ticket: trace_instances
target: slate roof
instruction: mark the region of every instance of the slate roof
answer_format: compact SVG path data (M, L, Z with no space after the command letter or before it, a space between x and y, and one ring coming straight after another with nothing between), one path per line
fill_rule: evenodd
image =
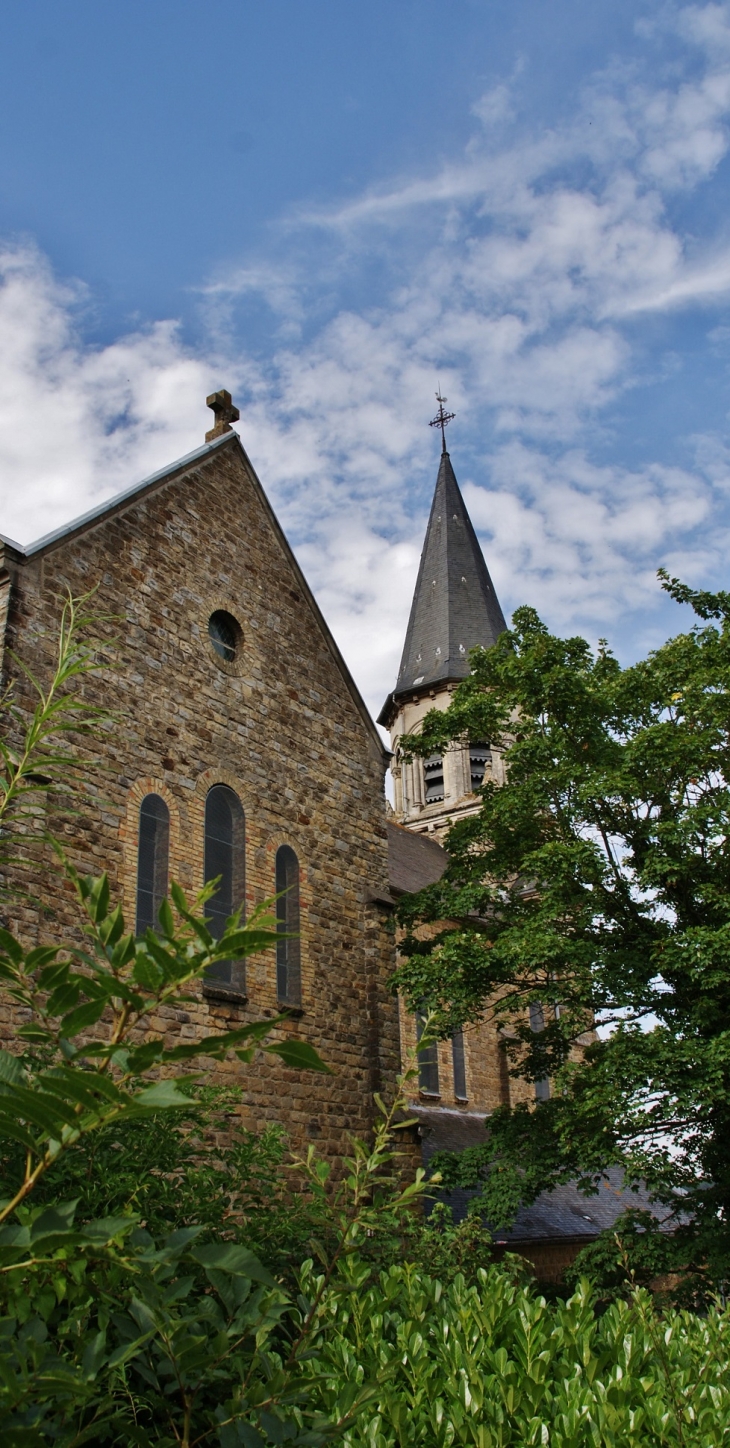
M447 452L442 453L397 683L378 720L387 724L394 703L402 696L443 682L460 680L469 673L469 651L477 645L490 647L507 625Z
M388 820L387 825L389 860L389 883L391 892L395 895L415 892L439 880L447 867L448 857L441 845L424 834L416 834Z
M587 1242L594 1239L604 1230L612 1227L621 1213L630 1207L649 1210L660 1219L667 1213L650 1204L646 1191L634 1192L625 1187L620 1169L610 1168L601 1182L597 1194L585 1197L572 1182L541 1194L533 1204L521 1207L511 1228L493 1231L495 1241L513 1248L533 1242L565 1241ZM409 1114L418 1119L422 1143L422 1154L425 1167L437 1150L458 1151L481 1144L485 1141L484 1115L441 1108L416 1107L409 1108ZM472 1192L457 1190L439 1196L451 1206L456 1222L464 1218Z

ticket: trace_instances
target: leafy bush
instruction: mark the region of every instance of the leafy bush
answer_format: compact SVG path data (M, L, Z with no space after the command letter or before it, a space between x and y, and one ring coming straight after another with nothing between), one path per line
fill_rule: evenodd
M328 1416L345 1412L353 1387L369 1381L379 1384L343 1438L346 1448L447 1448L453 1444L489 1448L620 1448L719 1448L730 1440L730 1311L713 1308L704 1319L686 1312L658 1316L648 1295L642 1292L598 1315L586 1281L569 1301L551 1306L498 1268L479 1269L473 1286L458 1276L448 1287L411 1264L396 1265L369 1286L367 1266L351 1258L342 1272L349 1275L351 1293L331 1294L317 1341L317 1402ZM315 1290L311 1268L302 1281L306 1292Z
M200 1226L204 1242L215 1237L245 1241L275 1273L289 1273L309 1253L311 1237L326 1230L322 1215L310 1196L297 1188L291 1171L286 1168L287 1140L283 1127L272 1123L259 1132L244 1130L240 1124L241 1087L199 1087L186 1108L105 1127L63 1155L50 1175L40 1180L33 1194L34 1205L74 1200L76 1223L132 1214L155 1239L193 1225ZM14 1143L0 1143L0 1198L6 1195L20 1168L19 1152ZM182 1093L192 1092L192 1084L182 1083Z

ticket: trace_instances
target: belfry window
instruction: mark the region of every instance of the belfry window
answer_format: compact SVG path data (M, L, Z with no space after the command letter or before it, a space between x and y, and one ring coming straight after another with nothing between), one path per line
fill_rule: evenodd
M245 825L244 812L237 794L226 785L219 784L212 787L207 795L205 809L204 876L206 883L220 876L217 889L206 905L206 916L210 930L216 940L224 933L227 918L240 908L245 899ZM210 970L207 979L242 993L245 989L245 966L243 961L235 962L229 960L216 963Z
M422 1092L429 1095L439 1095L438 1043L433 1041L418 1052L419 1087ZM416 1015L416 1021L417 1041L420 1043L424 1028L426 1018L424 1013L419 1011Z
M444 799L444 768L442 756L433 755L424 761L425 804L430 804Z
M140 807L137 882L136 917L136 933L139 938L146 930L157 926L159 908L168 891L169 845L170 819L168 807L162 797L153 793L144 798Z
M479 788L483 785L485 774L491 762L491 752L489 744L484 742L476 742L469 745L470 779L472 792Z
M463 1032L459 1029L452 1038L452 1050L454 1093L457 1100L467 1100L466 1075L465 1046Z
M301 1002L300 933L299 862L294 851L289 845L281 845L277 851L275 865L277 902L276 907L277 931L280 937L277 941L276 952L277 978L277 996L280 1003L298 1006Z

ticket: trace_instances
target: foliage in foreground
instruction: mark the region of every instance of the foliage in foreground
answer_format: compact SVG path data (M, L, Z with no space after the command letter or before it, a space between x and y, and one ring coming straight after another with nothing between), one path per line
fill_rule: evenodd
M532 609L521 608L493 648L473 652L471 675L455 691L448 711L428 713L421 734L404 741L404 750L424 755L443 751L453 741L486 739L505 754L506 784L484 783L480 813L450 830L448 871L440 883L401 903L400 914L408 933L396 981L413 1005L434 1007L444 1035L485 1012L496 1017L513 1074L534 1084L552 1078L552 1097L492 1115L485 1144L438 1164L449 1184L482 1188L488 1219L496 1226L510 1221L520 1203L561 1182L575 1178L590 1190L610 1165L622 1166L630 1183L644 1182L673 1219L676 1263L720 1283L730 1277L730 670L730 595L698 593L665 579L666 589L705 621L624 670L603 644L595 655L585 639L553 637ZM608 1029L600 1040L589 1034L596 1018ZM419 926L443 922L426 940Z
M277 1193L274 1143L233 1140L213 1162L205 1150L205 1131L230 1097L199 1098L194 1068L232 1051L247 1066L257 1049L277 1050L289 1064L319 1068L316 1056L295 1041L266 1042L270 1022L167 1050L155 1024L160 1003L183 1001L215 960L264 948L274 939L265 920L229 920L223 940L214 942L205 922L205 896L191 907L180 892L161 910L160 931L133 940L104 880L81 879L70 872L86 934L86 948L62 941L30 951L4 930L0 966L5 986L26 1014L16 1054L0 1053L0 1132L5 1198L0 1209L0 1437L9 1448L75 1448L82 1444L248 1447L287 1444L313 1448L337 1437L351 1448L449 1448L453 1445L655 1448L716 1448L730 1440L728 1313L660 1316L640 1292L598 1316L585 1286L570 1303L550 1307L506 1270L479 1266L486 1242L475 1220L460 1228L415 1225L409 1214L423 1187L419 1180L403 1188L392 1134L404 1095L381 1111L372 1143L353 1142L339 1188L313 1150L297 1165L308 1190L307 1225L323 1228L308 1261L283 1284L250 1248L290 1206ZM24 802L24 777L34 789L33 749L7 749L0 821ZM35 724L44 739L46 699L56 720L64 716L53 692L40 698ZM94 659L81 650L76 682ZM423 1265L392 1261L411 1252ZM63 751L47 764L62 769ZM64 647L76 647L71 626Z
M318 1401L330 1415L345 1410L352 1384L380 1380L373 1397L343 1434L346 1448L446 1448L456 1444L481 1448L675 1448L719 1448L730 1440L730 1312L712 1308L704 1319L688 1312L658 1315L649 1296L641 1292L597 1315L589 1285L584 1281L570 1301L551 1306L499 1268L481 1269L473 1286L458 1277L448 1287L410 1264L394 1267L369 1286L364 1265L352 1260L347 1268L351 1291L331 1295L317 1342Z

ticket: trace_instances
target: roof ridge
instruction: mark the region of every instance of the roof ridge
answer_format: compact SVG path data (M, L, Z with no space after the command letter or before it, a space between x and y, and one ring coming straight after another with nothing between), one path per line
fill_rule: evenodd
M49 546L62 540L81 528L102 518L106 513L133 498L138 494L226 444L239 435L232 430L227 433L201 446L124 490L58 528L25 546L19 544L2 534L0 540L25 557L30 558Z

